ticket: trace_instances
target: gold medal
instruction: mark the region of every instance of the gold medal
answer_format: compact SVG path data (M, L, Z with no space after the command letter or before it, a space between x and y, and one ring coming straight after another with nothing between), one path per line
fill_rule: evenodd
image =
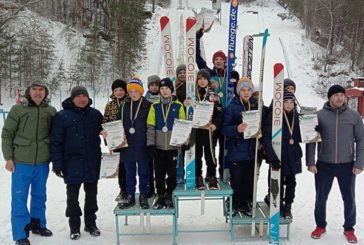
M294 139L291 138L289 141L289 144L293 145L294 143Z
M223 92L219 92L218 94L221 99L223 96Z
M294 122L294 118L295 116L293 111L293 116L292 123L290 126L289 121L288 119L285 110L284 112L284 116L286 123L288 127L291 138L289 140L289 144L292 145L294 144L294 139L292 138L293 136Z

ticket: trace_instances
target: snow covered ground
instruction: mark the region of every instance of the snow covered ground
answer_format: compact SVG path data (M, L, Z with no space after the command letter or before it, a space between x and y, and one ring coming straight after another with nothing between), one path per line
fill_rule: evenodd
M238 22L237 51L238 59L237 70L241 72L241 64L242 42L244 35L263 32L265 28L269 28L270 35L267 46L264 80L264 99L266 103L271 100L273 75L273 64L277 62L288 63L290 76L297 84L297 97L301 105L321 107L324 101L312 92L311 86L312 78L316 73L312 70L313 63L311 59L313 53L317 49L316 45L307 40L299 22L294 19L282 21L276 14L287 12L273 1L258 0L250 5L240 5ZM99 182L99 207L97 223L103 234L98 238L94 238L83 232L80 240L76 242L69 240L68 222L64 215L66 198L65 193L65 186L62 180L51 173L48 182L48 198L47 207L48 227L53 231L54 236L50 238L42 238L31 235L30 240L33 244L47 245L82 244L116 244L114 216L112 212L115 206L114 198L118 190L117 179L104 179ZM315 196L314 183L314 176L304 169L303 173L297 176L297 185L295 202L293 208L294 219L291 228L291 242L283 241L282 244L346 244L346 240L342 234L343 214L343 206L338 186L336 180L330 195L327 208L328 222L327 233L319 240L311 240L310 233L315 227L313 213ZM208 0L191 0L183 1L184 9L177 10L179 0L172 0L171 8L164 10L159 8L149 24L149 30L147 40L148 58L143 61L144 66L139 75L145 82L148 75L158 73L162 78L164 71L161 52L159 30L159 19L161 15L168 14L171 19L174 43L177 47L180 28L180 16L193 16L192 8L198 11L202 7L210 8L212 2ZM226 225L222 216L222 210L221 203L217 201L207 201L204 215L200 216L200 201L181 203L180 212L181 216L180 223L181 228L189 229L209 227L224 228ZM0 233L0 244L13 244L11 236L10 209L11 191L11 175L4 168L0 168L0 225L2 229ZM228 4L222 3L222 24L216 22L210 32L205 34L203 39L207 62L210 66L213 52L220 50L227 50ZM178 238L178 244L231 244L228 233L195 233L193 234L180 234ZM360 190L364 183L363 175L357 177L357 223L356 227L359 243L364 243L364 218L363 213L364 193ZM171 236L132 236L122 238L122 244L169 244L173 241ZM172 231L172 218L152 217L152 232L165 232ZM261 38L256 38L254 42L254 59L253 82L258 85ZM262 201L267 189L267 166L263 164L258 185L258 199ZM134 232L139 231L139 218L130 217L128 226L120 226L124 232ZM96 102L96 107L102 111L106 102L105 96L100 96ZM237 228L237 235L249 235L249 229ZM58 54L62 55L68 65L67 54L63 54L62 50L58 50ZM285 60L279 38L281 39L287 55ZM9 109L13 102L8 100L3 109ZM59 108L59 100L55 97L53 99L55 107ZM259 240L250 244L265 244L268 242ZM259 11L257 15L249 14L249 10ZM175 59L179 50L175 47ZM64 45L60 43L55 46L60 48ZM85 197L81 194L80 201Z

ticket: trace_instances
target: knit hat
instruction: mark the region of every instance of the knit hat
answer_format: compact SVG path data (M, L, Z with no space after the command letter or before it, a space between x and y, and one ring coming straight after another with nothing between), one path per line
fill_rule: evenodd
M184 64L180 64L176 69L176 76L178 76L178 75L182 70L186 71L186 65Z
M143 96L144 92L143 84L142 82L138 76L133 76L131 80L130 80L127 85L127 90L128 94L131 89L135 89L138 90Z
M284 91L284 94L283 101L288 100L290 99L295 100L295 95L293 93L286 91Z
M116 80L112 83L111 89L112 87L112 91L114 91L114 89L119 88L119 87L123 89L126 93L127 84L124 80L118 79Z
M288 86L292 86L294 87L294 91L296 91L296 85L294 81L288 78L284 79L284 88L285 90Z
M236 92L238 95L242 87L247 86L253 91L254 91L254 86L251 80L247 77L242 77L238 82L236 88Z
M345 89L340 85L333 85L329 88L328 93L328 98L329 100L331 96L337 93L344 93L345 95Z
M171 79L167 77L162 79L161 80L159 84L159 91L161 87L166 86L169 88L170 88L170 89L173 94L174 88L173 83Z
M160 77L157 75L152 75L148 77L147 80L147 85L149 89L149 86L153 84L157 84L158 85L160 81Z
M219 57L223 59L226 64L227 58L225 54L222 50L220 50L218 51L213 54L212 61L214 64L215 60L215 59Z
M86 96L89 97L89 94L86 88L82 86L76 86L72 88L71 93L71 100L73 100L76 96L81 95L81 94Z
M209 81L210 83L210 74L209 70L205 69L201 69L197 74L197 80L201 79L199 78L202 77Z

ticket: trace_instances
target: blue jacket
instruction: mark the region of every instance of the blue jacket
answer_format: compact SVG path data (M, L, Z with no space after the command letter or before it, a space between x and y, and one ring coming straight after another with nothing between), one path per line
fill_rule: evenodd
M281 170L283 175L288 175L297 174L302 172L302 164L301 160L302 156L302 150L300 146L301 138L299 126L299 116L296 111L286 115L291 125L292 120L292 116L294 116L294 122L292 139L294 140L294 144L288 144L291 137L288 124L287 123L284 116L283 117L282 135L281 156ZM263 118L262 131L262 141L267 158L267 163L271 163L273 160L277 160L278 158L273 149L272 144L272 107L270 107L267 115Z
M226 145L227 151L226 162L234 162L246 160L254 160L255 154L255 139L244 139L244 133L238 133L237 129L238 125L242 123L242 114L245 110L245 108L240 101L240 98L236 96L233 99L230 105L226 109L224 117L223 129L223 133L226 138ZM258 107L257 103L255 99L251 98L250 101L250 110L256 110Z
M127 162L132 161L146 161L150 159L150 158L147 152L147 119L149 110L152 103L145 98L141 97L142 100L138 114L133 124L133 128L135 129L135 133L131 135L129 131L132 126L132 123L130 115L130 109L131 103L133 103L132 109L133 109L133 116L134 118L140 101L134 102L129 98L126 99L120 107L119 115L118 119L122 119L125 132L128 144L128 147L120 149L120 157L121 161Z
M64 180L65 184L89 183L98 181L100 172L101 157L100 138L99 134L102 129L101 125L103 117L99 111L91 107L92 101L90 100L89 104L86 108L82 109L75 107L71 99L69 98L62 102L62 105L64 109L56 114L53 121L51 139L51 154L54 170L63 170Z

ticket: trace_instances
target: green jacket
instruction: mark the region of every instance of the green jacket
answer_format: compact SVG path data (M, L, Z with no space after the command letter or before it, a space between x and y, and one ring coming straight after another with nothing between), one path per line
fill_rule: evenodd
M30 104L24 105L14 105L8 114L3 128L1 137L2 139L2 150L5 161L12 160L16 163L36 164L41 163L48 163L50 160L50 135L52 119L56 112L56 109L43 101L39 107Z

